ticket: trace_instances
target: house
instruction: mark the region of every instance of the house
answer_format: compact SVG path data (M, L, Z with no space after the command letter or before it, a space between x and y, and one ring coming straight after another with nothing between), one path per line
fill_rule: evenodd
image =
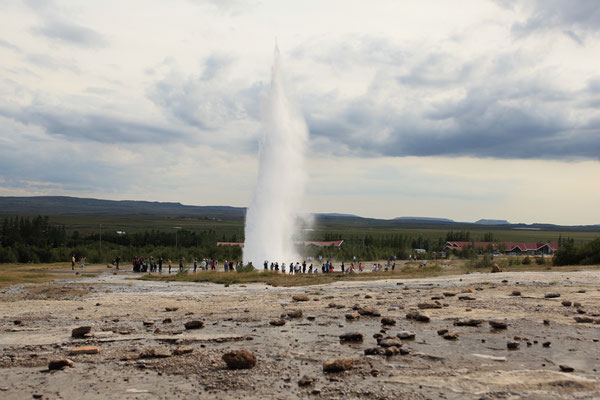
M506 254L549 255L553 255L558 249L558 243L544 243L522 242L475 242L453 241L447 241L444 247L444 251L460 251L466 247L471 247L482 252L491 249L495 252L500 252Z
M338 240L336 241L296 241L295 244L298 245L310 246L323 247L328 247L332 246L337 248L341 248L343 240ZM217 246L237 246L244 247L244 243L240 242L217 242Z

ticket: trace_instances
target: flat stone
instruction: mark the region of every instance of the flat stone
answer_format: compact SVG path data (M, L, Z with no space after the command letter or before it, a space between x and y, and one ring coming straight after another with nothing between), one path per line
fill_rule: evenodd
M179 346L173 351L173 355L180 355L189 354L193 352L193 348L191 347L187 347Z
M310 386L314 384L316 380L316 378L311 376L304 375L298 382L298 386L303 387Z
M494 320L490 320L489 323L490 326L494 329L507 329L508 325L506 322Z
M151 348L143 350L139 355L139 358L142 359L163 358L166 358L171 357L172 353L168 350L160 348Z
M285 320L281 319L274 319L269 322L270 325L275 326L282 326L286 324Z
M396 323L396 322L393 318L385 317L381 319L381 324L384 325L389 325L387 326L395 325Z
M574 370L574 368L566 365L559 365L560 370L563 372L573 372Z
M94 346L85 346L81 347L72 348L69 354L71 355L90 354L96 354L100 353L101 349L100 347Z
M362 308L362 307L357 310L357 311L360 315L367 316L380 316L380 314L376 309L370 308Z
M180 308L178 307L165 307L165 310L168 312L174 312L178 310Z
M302 295L295 295L291 298L295 301L298 302L303 302L308 301L310 300L308 296Z
M448 332L444 334L443 337L446 340L458 340L459 335L458 332Z
M458 298L459 300L468 301L476 300L476 298L471 296L465 295L463 296L459 296Z
M413 332L407 331L401 331L396 335L399 339L404 340L414 340L416 336L417 335Z
M393 346L400 347L402 346L402 342L400 339L392 337L385 337L380 340L378 344L380 345L378 346L385 348Z
M438 301L431 303L426 302L424 303L419 303L418 306L419 309L438 309L442 308L442 304Z
M289 318L301 318L302 316L303 315L301 310L292 310L286 313Z
M574 319L577 323L593 323L594 321L592 318L588 317L575 316Z
M466 320L459 320L454 322L454 325L457 326L466 326L473 327L478 326L484 321L477 319L470 319Z
M559 293L556 293L552 292L554 293L549 293L545 294L544 298L557 298L561 296Z
M430 321L430 317L417 311L413 311L406 314L406 318L409 319L415 320L421 322L428 322Z

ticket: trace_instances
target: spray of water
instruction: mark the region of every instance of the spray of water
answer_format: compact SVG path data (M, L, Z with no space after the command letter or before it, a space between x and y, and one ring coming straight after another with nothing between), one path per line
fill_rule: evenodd
M244 263L252 262L256 268L260 267L264 261L286 263L299 260L293 240L297 230L296 222L304 197L306 177L304 162L305 145L308 137L308 130L304 119L299 109L294 106L287 95L281 71L281 63L279 51L276 46L272 71L270 93L263 99L262 112L263 135L260 146L258 178L253 199L247 210L245 232L245 244L243 253Z

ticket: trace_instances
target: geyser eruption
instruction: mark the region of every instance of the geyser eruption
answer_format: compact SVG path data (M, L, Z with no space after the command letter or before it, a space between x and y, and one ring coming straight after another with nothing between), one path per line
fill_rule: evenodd
M270 90L267 97L262 100L262 117L263 135L260 145L258 177L253 199L247 210L245 232L245 244L243 254L244 264L251 262L256 268L260 268L265 260L287 264L292 261L300 261L293 242L296 232L296 222L304 197L306 176L304 166L304 155L308 132L303 116L287 97L281 71L280 51L275 47Z

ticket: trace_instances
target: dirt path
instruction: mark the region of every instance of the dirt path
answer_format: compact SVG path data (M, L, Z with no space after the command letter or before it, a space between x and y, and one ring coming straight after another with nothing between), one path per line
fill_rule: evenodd
M600 344L600 270L563 273L551 272L488 273L426 279L340 282L303 288L276 288L260 284L223 286L213 284L139 281L130 279L134 275L105 273L94 278L66 279L49 284L13 286L0 290L0 399L25 399L37 394L49 399L256 398L352 398L545 399L564 398L591 399L600 397ZM395 336L402 331L414 332L415 340L402 340L403 355L364 355L365 348L379 348L374 334ZM232 349L247 349L259 359L255 368L247 370L228 370L221 356ZM353 369L340 373L324 374L323 362L342 357L354 359ZM67 357L74 362L73 368L48 372L48 361ZM375 309L381 316L361 316L356 320L346 320L345 314L358 312L358 307ZM361 332L363 343L341 343L338 336L347 332ZM73 348L86 345L100 347L99 354L68 355ZM292 310L302 310L302 318L283 317L284 326L271 326L269 322ZM91 325L91 335L78 339L70 337L72 328ZM414 310L430 316L430 322L418 322L405 316ZM186 330L183 323L199 319L205 321L202 329ZM151 347L166 358L139 358L140 354ZM507 330L491 330L489 319L507 322ZM457 340L446 340L437 332L443 328L458 334ZM297 383L304 374L315 379L313 384L301 388ZM482 320L478 326L456 326L455 321ZM381 325L382 316L393 319L396 325ZM171 354L180 346L192 351L181 355ZM298 302L291 299L295 295L306 295L310 300ZM517 342L517 350L507 350L507 342ZM577 323L575 317L588 317L591 322ZM572 367L574 372L562 372L560 365ZM561 294L554 298L544 298L549 293ZM426 303L436 309L420 309ZM166 311L166 307L176 307L177 311Z

